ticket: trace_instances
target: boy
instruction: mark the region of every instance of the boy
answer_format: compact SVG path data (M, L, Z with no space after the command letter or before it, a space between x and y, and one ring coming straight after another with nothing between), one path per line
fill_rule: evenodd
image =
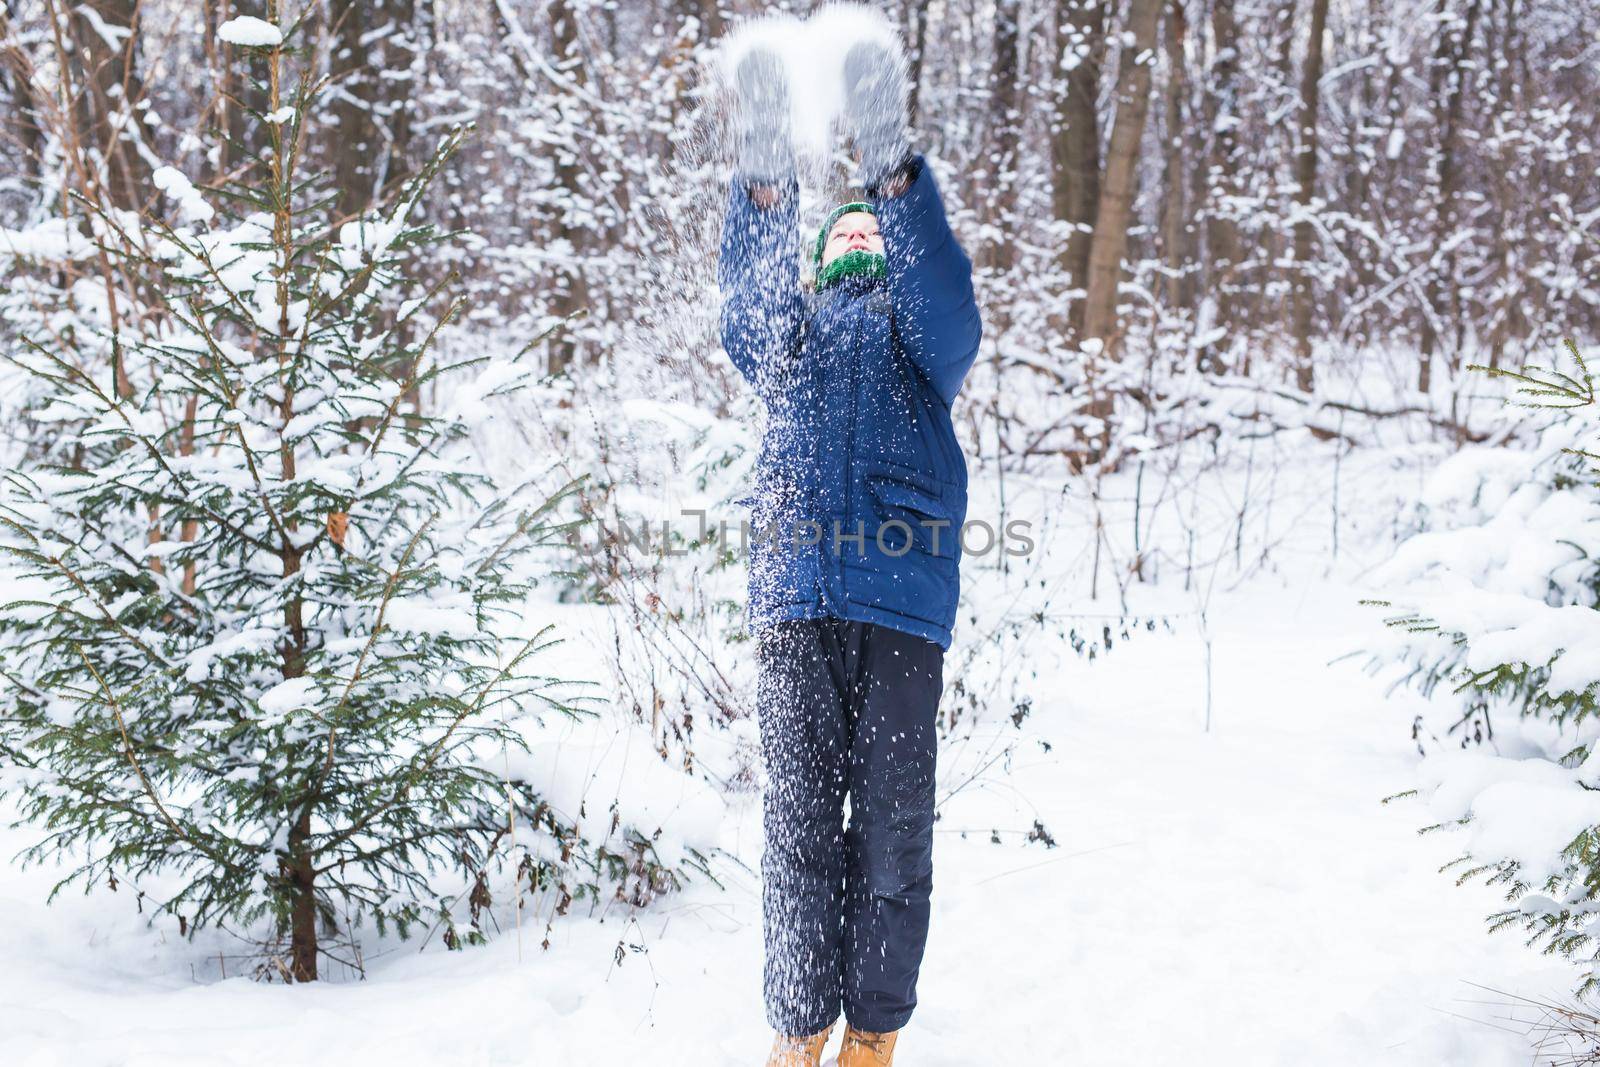
M863 42L845 56L845 105L866 198L832 212L811 251L816 292L802 294L795 246L798 188L788 129L788 92L781 61L772 51L752 50L736 70L739 139L719 262L723 347L769 409L753 503L749 614L758 649L758 713L766 772L763 863L767 1017L777 1032L768 1067L815 1067L842 1006L847 1022L839 1067L891 1064L897 1033L911 1016L929 918L937 708L959 591L959 533L966 514L967 473L949 411L977 352L981 331L968 258L951 233L932 174L905 139L905 82L897 57L880 45Z

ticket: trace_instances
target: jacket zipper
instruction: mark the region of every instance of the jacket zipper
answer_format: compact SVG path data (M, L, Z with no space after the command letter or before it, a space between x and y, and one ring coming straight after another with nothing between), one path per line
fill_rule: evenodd
M854 315L854 323L851 368L851 401L849 425L847 429L845 493L845 531L854 534L854 512L855 482L853 473L854 455L854 441L858 416L858 406L861 354L863 342L863 325L866 307L863 302ZM838 551L838 567L841 597L848 601L848 595L844 587L844 549Z

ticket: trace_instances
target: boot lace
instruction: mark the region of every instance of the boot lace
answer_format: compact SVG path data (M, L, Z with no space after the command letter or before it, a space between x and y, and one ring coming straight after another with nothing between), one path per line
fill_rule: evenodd
M854 1042L876 1053L886 1052L889 1034L885 1033L874 1033L856 1030L852 1030L852 1038Z

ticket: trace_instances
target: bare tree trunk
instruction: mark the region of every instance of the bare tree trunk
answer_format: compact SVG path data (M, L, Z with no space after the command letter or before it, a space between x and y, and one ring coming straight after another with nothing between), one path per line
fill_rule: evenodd
M1503 5L1501 39L1496 47L1484 49L1487 53L1497 57L1499 110L1511 117L1514 128L1525 116L1523 93L1527 83L1518 78L1517 71L1526 67L1525 39L1518 29L1519 0L1497 0L1496 7ZM1518 279L1512 278L1515 273L1513 244L1503 228L1496 234L1498 267L1502 282L1502 297L1497 329L1490 346L1489 366L1499 368L1503 349L1507 341L1526 339L1529 330ZM1509 220L1525 209L1524 198L1505 166L1496 168L1496 198L1503 218Z
M910 0L907 11L907 19L910 44L908 79L909 83L908 122L913 129L918 128L920 116L921 91L924 69L924 57L930 0Z
M994 171L990 197L991 216L1002 236L990 244L987 258L996 275L1003 275L1014 267L1014 243L1007 238L1014 233L1015 177L1020 137L1019 73L1019 0L998 0L995 10L994 56L990 74L990 120L994 135Z
M1126 25L1126 36L1119 61L1115 115L1107 149L1105 169L1090 255L1083 334L1086 342L1099 342L1087 359L1091 399L1088 412L1101 420L1100 439L1092 455L1103 456L1109 443L1113 400L1103 381L1103 369L1118 359L1121 336L1118 312L1118 297L1137 182L1137 163L1148 110L1153 53L1164 0L1131 0Z
M212 173L213 179L219 179L229 171L231 151L236 140L234 123L241 122L235 100L239 92L234 83L232 66L218 36L219 29L229 18L230 0L204 0L204 28L203 45L212 96L209 110L216 129L225 136L216 138L215 163Z
M1067 0L1059 10L1063 18L1058 25L1060 66L1067 70L1065 90L1059 93L1051 138L1054 217L1069 224L1071 229L1060 260L1073 288L1086 289L1094 227L1100 199L1100 133L1098 108L1101 68L1105 44L1105 3L1094 0ZM1082 300L1074 301L1067 316L1065 333L1073 340L1082 335L1085 304Z
M256 50L222 45L216 38L217 28L240 11L238 0L205 0L206 52L212 79L213 101L211 105L212 121L225 138L217 141L217 155L213 173L216 179L234 172L254 158L259 158L268 141L265 125L250 119L249 110L270 111L264 86L268 79L266 59ZM245 3L245 13L251 13L252 5Z
M1444 101L1437 161L1437 191L1434 239L1435 247L1442 247L1452 238L1455 226L1459 179L1458 163L1460 130L1469 72L1464 63L1470 51L1479 11L1479 0L1467 0L1463 29L1456 30L1441 23L1441 34L1430 78L1431 102L1437 104L1442 90ZM1418 387L1424 393L1431 388L1432 363L1439 344L1437 321L1461 321L1459 303L1455 296L1455 255L1448 251L1429 273L1427 300L1431 313L1424 316ZM1459 338L1448 357L1452 370L1459 362ZM1445 3L1441 0L1440 13L1444 13Z
M1293 168L1299 143L1293 108L1298 108L1299 90L1295 66L1296 18L1302 0L1270 0L1263 11L1267 40L1262 46L1263 52L1271 51L1271 63L1261 71L1267 102L1281 120L1261 131L1261 142L1254 147L1263 171L1271 180L1271 209L1284 218L1293 215ZM1264 271L1256 284L1240 291L1248 294L1250 319L1292 346L1292 286L1272 284L1280 280ZM1280 265L1293 256L1293 232L1278 226L1261 227L1256 236L1255 258L1264 264ZM1251 372L1251 352L1247 346L1238 362L1238 372L1247 375ZM1289 172L1284 180L1280 180L1276 163L1281 160Z
M383 16L360 0L336 0L324 9L331 26L330 60L331 74L337 88L331 107L334 167L339 215L347 217L357 214L373 201L373 163L380 138L373 115L374 107L366 98L370 76L367 56L361 42L369 29L369 18Z
M557 153L557 182L564 195L558 209L564 214L556 220L555 235L571 249L573 261L580 260L587 243L587 233L571 221L569 211L571 202L583 187L583 175L576 153L576 145L571 151ZM565 70L578 56L577 15L569 0L551 0L548 10L557 65ZM587 302L586 282L576 261L556 276L557 291L551 307L555 314L566 317L577 313ZM560 374L577 361L579 347L570 330L560 330L548 344L548 371ZM573 77L582 76L574 70Z
M1430 277L1427 291L1426 306L1422 308L1419 348L1418 390L1426 395L1431 389L1432 365L1438 341L1432 322L1433 310L1435 306L1433 281ZM1450 0L1436 0L1435 23L1439 33L1435 54L1429 69L1429 105L1435 105L1441 95L1445 70L1449 55L1449 32L1445 20ZM1447 140L1441 140L1441 151L1448 153L1451 146Z
M1187 163L1186 142L1189 124L1186 118L1188 83L1185 53L1185 39L1189 30L1182 0L1172 0L1163 32L1169 72L1166 90L1165 200L1163 205L1162 242L1167 275L1164 280L1165 299L1169 308L1182 309L1191 306L1191 232L1187 200Z
M44 145L43 120L33 82L35 68L31 58L14 40L9 0L0 9L0 84L8 93L11 103L9 109L0 115L0 134L16 143L34 178L42 181L45 176L42 166L42 152Z
M138 61L138 14L141 0L85 0L72 8L71 31L78 74L77 119L83 146L89 148L102 183L101 192L111 204L127 209L138 209L152 194L149 165L134 145L143 138L143 129L134 107L144 96Z
M1317 172L1320 83L1322 75L1328 0L1312 0L1306 55L1301 79L1299 141L1294 168L1296 197L1302 216L1294 231L1294 273L1292 279L1292 315L1296 357L1296 383L1301 390L1308 392L1315 386L1311 338L1313 306L1313 280L1310 267L1315 236L1313 225L1305 217L1314 202Z
M1212 0L1211 27L1215 50L1211 67L1209 94L1212 110L1209 127L1213 134L1208 165L1207 200L1210 205L1205 226L1207 251L1207 288L1214 308L1215 325L1230 335L1242 325L1238 302L1232 294L1242 281L1239 277L1243 256L1237 225L1222 200L1238 195L1239 146L1238 129L1241 120L1238 99L1240 37L1235 12L1235 0ZM1204 364L1219 368L1221 363L1211 345L1197 356Z
M1343 168L1346 202L1353 205L1367 205L1372 187L1372 175L1370 166L1347 166ZM1359 72L1358 114L1365 117L1376 116L1375 84L1376 74L1374 65L1368 65ZM1373 136L1374 123L1369 118L1361 122L1347 123L1348 134L1346 148L1347 158L1351 160L1361 159L1363 140ZM1367 0L1363 14L1364 22L1360 28L1366 30L1367 38L1358 37L1358 45L1364 40L1378 40L1384 8L1378 0ZM1371 286L1374 275L1370 256L1358 254L1351 256L1356 288L1362 290Z
M366 209L388 187L410 176L411 97L417 88L414 82L415 61L430 34L431 4L414 0L337 0L328 8L332 24L332 74L340 87L331 108L335 121L334 169L337 183L339 212L348 218Z

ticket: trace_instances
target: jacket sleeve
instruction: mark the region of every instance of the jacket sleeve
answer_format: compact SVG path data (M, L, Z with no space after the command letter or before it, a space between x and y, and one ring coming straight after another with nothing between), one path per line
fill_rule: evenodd
M913 180L900 196L875 198L879 225L885 244L887 283L897 329L906 352L948 406L954 401L976 357L981 337L981 323L972 282L972 265L949 226L942 199L925 159L919 154L911 162Z
M718 280L723 299L720 320L721 340L731 360L760 396L766 398L778 372L797 359L805 307L799 285L797 230L798 185L792 181L774 206L763 209L753 204L743 180L736 176L730 181L728 209L724 220L718 264Z

